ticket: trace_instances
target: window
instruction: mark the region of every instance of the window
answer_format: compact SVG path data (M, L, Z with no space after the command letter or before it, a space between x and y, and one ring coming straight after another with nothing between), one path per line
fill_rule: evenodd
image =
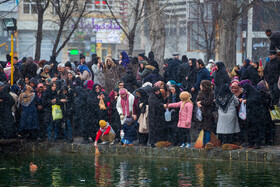
M108 5L107 7L106 1L98 0L92 0L94 1L90 1L92 2L88 4L86 8L87 8L88 11L99 10L109 10ZM112 9L113 11L115 7L114 6L113 0L107 0L108 3Z
M26 14L36 14L37 10L36 11L37 7L37 0L23 0L23 13Z

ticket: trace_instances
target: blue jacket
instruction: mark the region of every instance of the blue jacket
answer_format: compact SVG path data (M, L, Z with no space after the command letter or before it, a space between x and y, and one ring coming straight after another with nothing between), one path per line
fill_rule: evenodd
M205 67L201 69L200 69L197 75L197 80L194 86L195 90L198 90L201 82L203 80L207 80L211 81L210 73Z
M123 124L123 128L122 128L124 132L125 136L124 134L124 139L131 141L137 140L137 128L138 124L135 120L131 125L127 125L127 123L125 123Z

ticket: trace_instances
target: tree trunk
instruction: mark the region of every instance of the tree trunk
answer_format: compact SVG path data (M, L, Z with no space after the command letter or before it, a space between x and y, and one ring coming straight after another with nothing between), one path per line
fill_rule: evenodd
M135 34L131 33L130 34L128 40L129 44L128 48L129 46L128 55L132 55L133 54L134 46L134 40Z
M219 61L220 61L224 62L227 67L230 68L234 67L236 64L236 48L237 32L237 28L238 18L234 16L236 15L236 11L238 11L237 4L237 0L224 0L226 1L221 1L221 16L219 30Z
M153 51L155 55L155 59L158 63L161 70L163 69L164 58L165 46L165 27L162 20L161 16L162 12L159 11L159 4L158 0L146 0L146 7L147 13L149 17L148 18L150 33L151 47L151 51Z
M60 20L61 24L60 22L60 27L57 34L55 42L53 48L52 52L52 56L58 57L57 56L57 50L60 39L62 35L64 25L66 21L62 20Z
M40 60L41 50L42 37L43 33L42 34L43 26L43 18L44 12L39 12L38 15L38 23L36 37L36 44L35 57L35 61L39 61Z

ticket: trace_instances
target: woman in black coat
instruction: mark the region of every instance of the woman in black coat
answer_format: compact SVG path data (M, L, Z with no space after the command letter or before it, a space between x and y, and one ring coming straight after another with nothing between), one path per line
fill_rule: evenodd
M264 115L261 115L260 111L265 111L265 107L263 105L262 99L260 94L259 93L254 87L249 84L245 84L243 87L246 97L246 116L248 132L248 144L247 148L251 148L260 149L261 135L261 128L263 128L263 124L264 120L265 120Z
M152 91L148 101L149 103L149 141L152 147L154 147L154 144L158 142L159 141L164 141L166 140L165 127L165 120L164 116L165 110L163 101L162 96L160 90L160 88L154 86L153 91Z
M180 108L172 108L171 111L171 121L166 123L168 128L167 131L168 132L167 137L168 137L168 141L172 143L173 146L181 145L182 142L177 142L181 139L179 139L177 130L178 130L177 126L179 118L179 114ZM176 85L172 85L171 88L171 92L168 99L168 103L175 103L180 102L180 96L179 98L180 92L181 92L179 87Z
M15 138L16 134L16 132L14 124L14 118L12 114L12 107L15 103L15 101L11 95L9 93L9 86L4 86L4 85L1 81L0 84L0 138L10 139L11 138Z
M108 94L104 92L99 84L94 84L92 89L89 93L87 101L87 108L88 112L87 113L88 117L87 122L87 136L93 138L91 139L95 140L95 136L97 132L99 129L99 121L102 120L108 121L108 110L107 103L109 100ZM101 102L102 99L105 105L105 109L100 106Z
M58 123L57 125L56 121L53 121L52 112L52 105L54 105L58 103L59 99L57 92L57 87L56 82L51 82L48 87L46 91L44 92L42 97L44 114L44 123L47 128L48 140L49 142L54 141L56 140L58 133ZM52 139L52 135L53 123L54 125L54 140Z
M263 80L257 84L257 89L259 92L264 108L263 112L262 110L263 122L263 126L261 129L261 144L264 145L273 145L274 131L274 123L273 123L271 118L270 111L271 110L273 109L272 102L272 98L268 85L266 81Z
M88 92L83 87L79 86L75 89L76 96L74 99L74 112L75 126L76 134L78 135L82 135L83 137L83 142L81 143L88 143L87 129L87 125L86 125L88 117L87 119L87 104Z
M63 119L60 121L65 125L61 125L64 127L64 132L65 138L68 143L72 143L73 142L72 127L71 125L73 113L74 92L70 87L70 89L66 86L62 86L62 87L59 94L59 100L63 116Z
M217 62L216 65L217 67L217 71L214 72L213 75L215 87L214 91L215 97L217 96L219 91L222 86L222 85L226 84L230 84L231 82L230 78L228 74L225 66L223 62Z
M196 92L191 92L191 88L194 87L195 84L197 80L197 74L199 70L199 69L196 68L196 59L193 59L193 58L189 60L190 73L189 74L186 78L186 83L183 83L183 85L186 84L186 90L190 93L192 94L192 102L194 102L196 98L198 93Z
M149 104L148 102L149 96L147 92L146 92L144 88L140 88L136 90L136 93L138 100L136 107L137 119L141 120L137 122L139 122L139 128L138 132L139 141L140 145L147 145L148 139L148 125L146 119L149 119L149 116L144 115L148 113Z
M244 73L242 77L241 76L241 80L246 80L246 79L250 80L253 86L256 87L257 85L261 80L261 79L258 73L259 63L260 62L255 62L247 68Z
M109 122L111 126L115 132L116 133L116 137L115 141L118 142L120 141L120 133L121 125L120 116L118 112L116 107L117 101L117 99L119 95L119 88L115 88L117 89L112 90L109 95L110 100L108 106Z

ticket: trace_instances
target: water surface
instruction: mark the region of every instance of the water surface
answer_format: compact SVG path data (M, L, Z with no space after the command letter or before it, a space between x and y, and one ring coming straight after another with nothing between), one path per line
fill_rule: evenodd
M98 157L74 154L44 155L35 154L25 155L9 155L5 154L0 156L1 160L0 165L0 186L95 186L280 186L280 165L272 165L261 163L250 163L211 161L203 161L172 158L125 157L121 156L106 156L102 155ZM38 166L38 170L34 173L29 172L29 163L32 162Z

